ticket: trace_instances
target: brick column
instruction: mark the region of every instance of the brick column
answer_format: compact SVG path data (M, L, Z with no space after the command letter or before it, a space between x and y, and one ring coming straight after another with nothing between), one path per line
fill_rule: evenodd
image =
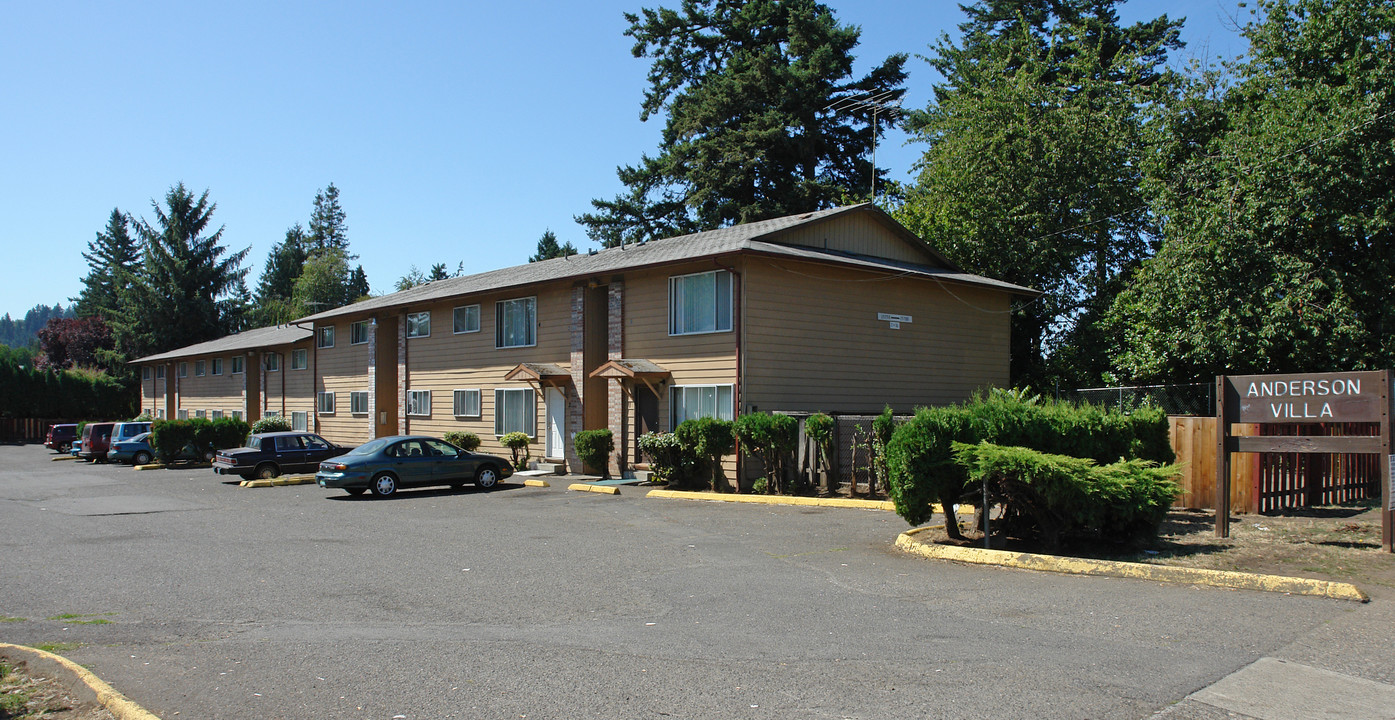
M570 370L572 383L570 387L564 388L566 408L563 436L563 452L569 472L578 473L583 471L582 464L572 441L573 434L581 430L583 425L583 409L585 378L584 355L585 285L576 285L572 290L570 317Z
M607 387L608 399L608 426L612 433L617 452L609 459L611 472L616 477L620 477L629 464L629 440L627 430L627 408L624 399L624 393L619 381L608 381ZM607 360L618 360L623 358L624 344L624 281L616 277L608 286L608 305L607 309L608 327L608 337Z
M371 320L367 326L368 338L367 358L368 402L367 410L369 427L368 438L373 438L377 437L377 367L377 332L378 328L376 320Z
M397 384L397 406L398 426L400 434L410 434L407 413L407 394L408 384L407 361L407 324L406 313L402 312L399 317L398 323Z

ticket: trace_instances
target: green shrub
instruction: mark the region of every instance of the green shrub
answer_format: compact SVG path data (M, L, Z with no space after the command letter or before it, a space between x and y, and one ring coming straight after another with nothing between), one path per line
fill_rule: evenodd
M500 443L505 447L510 450L512 463L516 469L523 469L530 458L529 444L531 440L527 434L519 431L515 431L503 435L500 439Z
M767 480L765 490L772 494L785 494L786 490L783 479L789 456L797 446L798 422L791 416L756 412L739 416L734 424L734 434L746 449L761 460Z
M188 448L194 445L196 438L196 431L190 420L157 420L152 423L150 446L161 463L169 464L185 456Z
M674 433L680 443L689 449L700 461L698 471L698 481L709 486L714 492L720 492L727 485L720 459L734 450L735 438L732 422L712 417L685 420L675 428Z
M210 443L209 447L213 450L219 450L238 447L243 445L250 431L249 425L243 420L225 416L211 422Z
M1022 392L992 392L962 405L920 409L910 421L897 428L887 446L889 489L898 513L910 523L919 525L930 518L929 502L957 503L967 479L962 467L953 462L952 442L983 443L1030 448L1043 453L1087 458L1103 465L1125 459L1140 459L1162 464L1175 460L1168 441L1168 422L1165 414L1153 408L1141 408L1128 415L1095 406L1040 399ZM957 536L957 526L951 517L946 529L953 536Z
M990 503L1002 504L1005 534L1041 537L1048 546L1055 547L1062 536L1086 536L1115 543L1154 535L1179 489L1172 479L1180 469L1176 466L1162 466L1146 460L1128 460L1101 466L1091 460L984 442L977 444L954 443L953 456L973 484L986 484Z
M679 440L675 433L658 433L652 432L641 435L638 439L638 447L647 459L655 480L669 484L673 487L686 487L694 484L706 476L703 466L703 461L690 446L686 445Z
M443 438L446 442L469 452L473 452L478 449L481 443L481 438L474 433L462 431L451 431L444 433Z
M829 462L829 456L831 451L835 421L831 416L823 413L814 413L807 417L804 422L805 434L816 449L815 464L818 470L831 473L831 466Z
M251 425L251 432L255 434L274 432L282 432L292 430L289 419L278 416L271 417L263 417Z
M596 429L577 432L574 437L574 446L577 454L584 466L594 471L599 471L603 477L609 477L609 456L614 450L613 433L608 429Z
M133 422L149 422L153 421L152 416L147 412L143 412L130 420Z

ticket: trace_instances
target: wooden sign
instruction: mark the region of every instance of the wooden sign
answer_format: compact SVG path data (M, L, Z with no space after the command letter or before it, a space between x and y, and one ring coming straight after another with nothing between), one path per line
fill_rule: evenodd
M1392 384L1390 371L1292 374L1217 377L1216 536L1228 538L1230 514L1230 454L1234 452L1277 453L1365 453L1381 455L1382 481L1382 549L1395 553L1395 455L1392 451ZM1381 424L1378 436L1231 436L1232 423L1296 424L1366 422Z

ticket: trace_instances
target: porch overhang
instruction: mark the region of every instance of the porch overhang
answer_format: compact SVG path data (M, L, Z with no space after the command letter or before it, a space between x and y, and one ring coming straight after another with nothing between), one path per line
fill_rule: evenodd
M521 363L506 374L504 380L514 382L526 382L544 387L549 386L563 386L571 382L571 374L569 370L559 365L548 363L526 363Z
M628 392L628 386L641 381L657 398L659 394L656 384L666 382L671 375L670 371L646 359L617 359L606 362L590 373L590 377L614 379Z

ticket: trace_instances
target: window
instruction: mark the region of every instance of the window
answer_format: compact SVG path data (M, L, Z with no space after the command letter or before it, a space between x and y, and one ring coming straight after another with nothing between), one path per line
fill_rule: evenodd
M274 447L276 451L280 452L296 450L301 450L304 446L303 440L300 436L288 435L280 435L274 437ZM293 413L293 417L297 414L304 414L302 413Z
M335 344L335 326L320 327L316 329L316 338L317 348L333 348Z
M351 414L366 414L369 412L368 407L368 391L351 391Z
M219 420L223 418L224 414L222 410L210 410L211 420Z
M265 356L265 367L268 372L275 372L279 371L279 354L275 353L267 353Z
M196 360L194 367L194 373L196 377L201 377L205 376L206 364L204 360Z
M496 302L496 348L535 346L536 342L535 332L536 320L536 297L532 297Z
M291 420L292 430L297 431L307 431L307 412L293 411L291 414Z
M231 415L232 419L237 420L243 420L244 416L243 411L237 410L232 410Z
M407 330L406 334L408 338L430 337L430 311L425 312L411 313L407 315Z
M162 408L158 410L158 418L162 420L166 418L166 413L165 409Z
M189 416L188 415L188 411L185 409L181 409L177 411L177 419L182 420L187 420Z
M319 392L317 398L317 412L321 414L331 414L335 413L335 392Z
M291 356L291 370L305 370L308 366L308 349L293 349Z
M195 417L201 419L206 419L206 411L201 409L195 411Z
M151 369L148 365L142 368L142 380L147 380L151 379Z
M707 417L714 417L724 420L733 420L733 385L709 385L707 386L675 386L671 388L670 400L671 420L671 429L686 420Z
M212 358L212 374L216 376L221 376L223 373L223 358Z
M243 374L244 358L240 355L231 357L231 374Z
M479 389L461 390L454 390L454 416L459 417L477 417L481 415L480 403L481 393Z
M166 375L165 366L161 365L156 367L156 379L165 379Z
M477 304L453 308L453 333L458 334L480 332L480 306Z
M277 411L269 411L264 412L264 417L272 418L280 416Z
M495 434L499 436L515 431L522 432L531 437L535 436L536 426L534 415L536 403L533 388L521 389L506 389L500 388L495 390Z
M429 416L431 413L431 391L427 390L408 390L408 415L423 416Z
M179 378L183 378L187 377L188 373L188 362L182 362L177 365L177 375Z
M351 324L350 328L351 332L350 340L351 344L364 344L368 342L368 331L369 321L358 321Z
M670 335L676 335L730 331L732 326L732 289L731 274L724 270L670 277Z

